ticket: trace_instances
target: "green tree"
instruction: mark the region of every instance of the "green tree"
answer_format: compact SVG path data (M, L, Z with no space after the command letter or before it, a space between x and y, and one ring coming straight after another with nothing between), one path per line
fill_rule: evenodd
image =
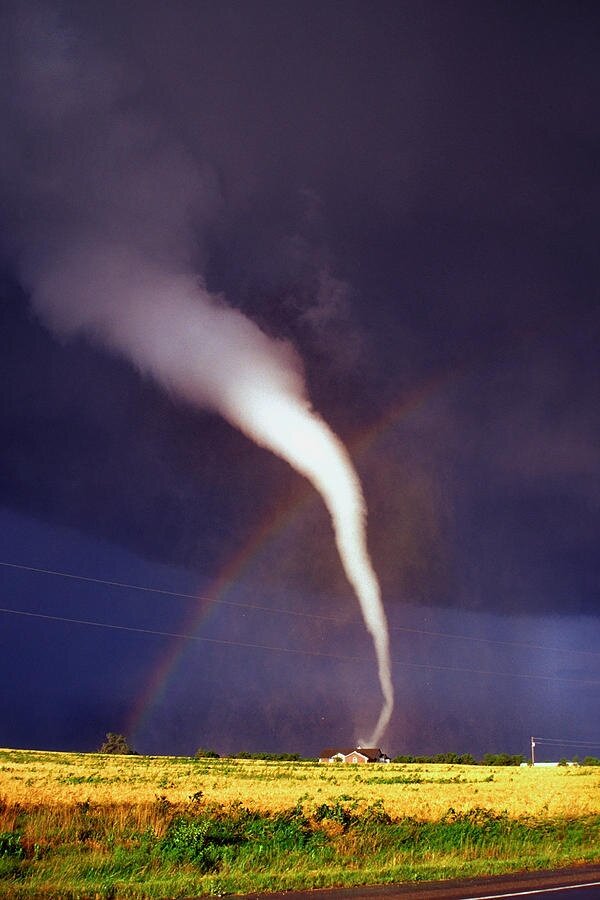
M196 751L195 756L197 758L210 758L215 759L219 758L219 754L215 751L211 749L200 748Z
M131 748L125 736L117 733L108 732L104 741L99 749L99 753L133 755L137 752Z
M482 761L483 765L492 766L519 766L524 762L524 758L521 754L513 755L504 753L496 754L486 753L484 756Z

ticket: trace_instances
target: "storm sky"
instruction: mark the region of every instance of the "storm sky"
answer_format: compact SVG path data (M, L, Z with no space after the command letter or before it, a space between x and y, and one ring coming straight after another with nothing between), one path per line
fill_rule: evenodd
M377 720L380 698L373 649L338 557L328 513L314 489L287 465L207 409L158 382L132 351L126 359L107 323L122 285L155 272L191 272L206 294L255 323L303 373L313 405L344 442L362 482L368 511L368 543L389 620L396 709L381 746L389 753L527 751L530 734L598 745L600 452L598 257L600 13L594 3L428 2L105 2L5 3L0 32L1 373L3 386L0 508L0 745L94 750L108 731L126 732L140 752L193 753L197 747L318 753L323 746L351 743ZM237 359L218 347L217 364L231 370Z

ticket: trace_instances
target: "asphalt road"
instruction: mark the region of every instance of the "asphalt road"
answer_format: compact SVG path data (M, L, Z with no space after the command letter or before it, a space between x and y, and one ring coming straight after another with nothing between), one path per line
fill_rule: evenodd
M238 896L236 900L305 900L396 900L486 900L501 898L521 897L539 900L600 900L600 866L583 866L555 871L518 873L481 879L454 880L421 884L376 885L353 888L321 889L303 892L294 891L265 894L254 893Z

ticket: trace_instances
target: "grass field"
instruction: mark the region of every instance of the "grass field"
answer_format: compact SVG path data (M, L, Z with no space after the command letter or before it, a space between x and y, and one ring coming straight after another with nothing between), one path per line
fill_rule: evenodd
M360 766L244 760L117 756L2 750L0 754L0 896L120 897L168 897L399 880L421 880L600 860L600 769L579 767L533 768L400 764Z

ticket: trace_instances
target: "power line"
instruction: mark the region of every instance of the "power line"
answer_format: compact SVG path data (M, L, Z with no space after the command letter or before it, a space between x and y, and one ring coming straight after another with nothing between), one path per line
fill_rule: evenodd
M346 656L315 651L214 638L204 636L142 628L137 626L119 625L83 619L79 619L8 608L0 608L0 613L65 623L165 637L169 637L192 641L302 655L334 659L340 661L371 662L370 657L358 656ZM566 678L559 676L550 676L534 673L503 672L442 665L413 663L392 659L392 664L407 668L481 675L495 677L507 677L533 679L548 682L558 682L570 684L600 686L600 680Z
M366 661L366 657L336 655L315 651L281 647L223 639L212 638L204 636L142 628L137 626L129 626L60 616L6 608L0 608L0 613L10 614L45 620L124 631L143 634L183 639L189 641L194 641L249 648L323 657L347 661Z
M293 610L229 600L219 599L202 595L138 585L125 582L109 580L20 564L0 561L0 566L19 570L91 583L106 586L139 591L161 595L211 603L285 614L336 622L342 622L342 618L310 613L303 611Z
M526 650L539 650L549 652L572 653L585 654L595 656L600 656L600 651L595 651L583 649L554 647L545 645L541 645L524 641L512 641L486 638L481 636L471 636L421 629L412 628L404 626L390 626L390 631L398 631L467 641L520 648Z
M118 581L103 579L66 572L4 561L0 561L0 567L57 577L115 588L132 590L159 595L179 598L264 612L283 614L310 619L347 624L347 620L340 617L330 616L302 611L222 599L207 596L145 586ZM487 637L463 635L403 626L390 626L390 630L399 632L497 645L514 647L531 650L540 650L548 652L573 653L600 656L600 651L571 648L554 647L525 642L491 639Z
M533 737L536 743L558 746L586 747L593 748L600 748L600 742L581 741L572 739L565 739L547 738Z
M123 582L103 579L25 565L0 561L0 566L30 572L112 587L192 600L269 612L279 613L334 622L343 622L342 618L310 613L303 611L286 609L242 602L219 599L213 597L145 586Z

